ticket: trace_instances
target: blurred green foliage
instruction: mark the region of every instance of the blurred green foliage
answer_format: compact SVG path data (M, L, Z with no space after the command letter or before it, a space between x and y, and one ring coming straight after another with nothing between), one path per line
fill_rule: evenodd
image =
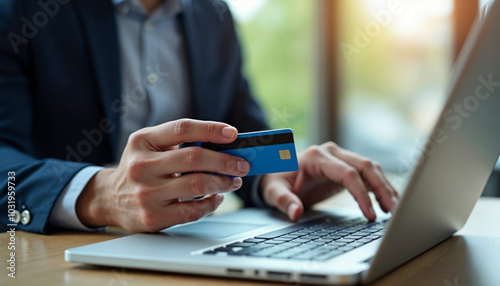
M259 10L248 21L237 21L237 28L245 59L244 65L245 73L250 82L255 94L265 111L272 128L293 128L296 138L304 138L307 134L308 118L313 92L313 82L314 14L314 1L292 0L267 0Z

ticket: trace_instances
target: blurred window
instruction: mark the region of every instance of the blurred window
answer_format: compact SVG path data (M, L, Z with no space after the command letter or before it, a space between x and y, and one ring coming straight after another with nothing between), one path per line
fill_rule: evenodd
M453 57L453 0L342 0L340 6L339 75L341 79L341 96L339 100L340 118L340 143L344 147L379 161L386 170L399 173L411 171L413 165L407 160L413 156L412 152L419 152L425 142L425 138L432 127L445 100L447 84L451 72Z
M244 69L255 94L265 111L272 128L293 128L299 150L310 143L308 129L309 124L311 124L309 114L314 91L313 80L314 66L313 62L314 34L314 13L315 1L293 0L225 0L229 5L237 24L237 30L244 54Z

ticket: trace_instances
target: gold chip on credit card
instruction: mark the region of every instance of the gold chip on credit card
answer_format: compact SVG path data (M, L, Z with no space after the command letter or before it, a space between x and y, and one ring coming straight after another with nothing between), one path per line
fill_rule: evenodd
M289 150L281 150L279 151L280 157L280 159L283 160L289 160L291 159L291 155Z

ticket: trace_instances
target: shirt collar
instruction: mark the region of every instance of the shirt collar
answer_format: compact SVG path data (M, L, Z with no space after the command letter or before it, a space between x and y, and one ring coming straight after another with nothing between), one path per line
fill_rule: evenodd
M113 5L116 6L126 1L129 1L127 0L112 0Z
M162 6L168 5L172 5L174 7L173 10L174 12L179 13L183 11L183 4L182 0L165 0ZM142 9L142 3L140 3L140 0L111 0L113 5L115 6L115 8L122 4L126 2L133 6L135 6L139 5ZM167 2L173 2L171 3L165 3ZM158 8L161 9L162 7Z

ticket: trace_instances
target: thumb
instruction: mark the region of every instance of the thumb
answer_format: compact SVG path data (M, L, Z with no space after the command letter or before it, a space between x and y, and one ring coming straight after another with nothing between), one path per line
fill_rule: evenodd
M289 189L283 181L277 180L269 183L264 191L264 198L268 204L277 208L283 213L287 215L292 221L296 221L302 216L304 209L303 204L299 198Z

